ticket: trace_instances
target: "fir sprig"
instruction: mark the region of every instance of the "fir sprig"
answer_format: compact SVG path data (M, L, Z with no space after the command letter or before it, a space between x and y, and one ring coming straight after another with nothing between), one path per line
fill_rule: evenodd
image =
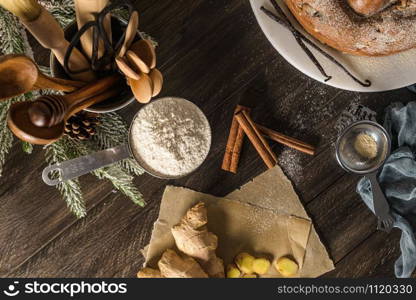
M63 197L66 202L69 209L77 218L85 217L87 212L80 184L78 180L70 180L65 182L58 184L57 188ZM77 154L70 142L67 138L63 138L58 141L54 143L47 146L45 154L47 163L51 164L55 164L64 161L76 158Z
M13 136L7 126L7 113L10 106L10 101L8 101L0 103L0 176L2 173L4 164L6 160L6 158L12 146L13 140Z
M74 9L74 0L39 0L40 4L44 6L58 21L61 25L61 26L65 27L74 21L75 10Z
M33 54L27 40L27 36L23 27L13 15L2 8L0 8L0 52L3 54L26 54L33 58ZM24 101L29 99L32 97L32 93L20 96L4 101L0 103L0 176L2 175L3 167L7 156L13 144L13 136L7 125L7 114L11 104L15 102ZM26 152L32 152L31 145L26 144L23 148Z
M58 141L45 147L45 154L47 163L54 164L88 154L95 151L120 145L127 141L128 128L122 118L116 113L102 115L102 122L97 130L97 134L93 139L83 142L66 137L62 138ZM133 159L127 159L119 163L94 171L93 174L100 179L108 179L115 188L127 196L136 204L141 206L145 205L142 195L133 184L134 175L140 175L144 172ZM1 54L23 53L33 58L33 54L27 39L26 33L22 26L12 14L0 8L0 50ZM7 126L7 114L11 104L15 102L32 100L39 93L29 93L0 103L0 175L8 153L13 143L13 136ZM87 215L87 211L79 180L70 180L58 185L57 188L66 202L69 209L76 217L81 218ZM53 14L63 27L74 21L74 5L73 0L40 0L41 4ZM33 146L27 143L22 143L23 150L28 153L32 152ZM49 73L48 67L41 67L42 72ZM54 93L51 91L41 91L47 94ZM119 17L124 13L120 12Z
M0 45L0 49L3 54L22 54L27 53L28 49L30 49L29 45L27 41L27 36L25 31L23 27L16 18L10 13L2 8L0 8L0 37L1 41Z

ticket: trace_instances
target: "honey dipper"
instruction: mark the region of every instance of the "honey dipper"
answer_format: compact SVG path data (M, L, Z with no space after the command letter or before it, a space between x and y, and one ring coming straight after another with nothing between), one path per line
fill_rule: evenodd
M13 104L9 110L8 121L9 129L20 139L30 143L44 145L58 140L64 133L65 122L69 117L90 106L115 96L119 94L123 87L120 75L114 75L98 81L87 86L74 93L63 96L43 96L39 98L34 102L25 102Z

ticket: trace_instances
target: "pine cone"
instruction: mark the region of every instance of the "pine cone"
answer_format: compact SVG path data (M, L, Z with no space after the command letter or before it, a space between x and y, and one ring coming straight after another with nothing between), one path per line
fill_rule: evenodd
M99 114L88 112L83 111L73 116L68 119L65 125L65 134L75 139L82 140L86 140L90 138L96 134L96 128L100 123L99 118Z

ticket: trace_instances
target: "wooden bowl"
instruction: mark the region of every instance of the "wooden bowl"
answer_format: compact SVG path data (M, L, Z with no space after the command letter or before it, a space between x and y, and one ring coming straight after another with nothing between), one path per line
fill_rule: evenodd
M104 113L113 112L119 110L136 101L129 87L126 83L122 93L118 96L114 98L110 99L98 104L92 106L85 110L90 112L99 113ZM50 59L50 64L51 72L54 77L65 79L70 79L64 69L51 52ZM114 40L118 39L122 34L126 26L126 22L115 17L112 17L112 31ZM64 30L65 34L65 38L70 42L78 30L76 22L75 21L68 25ZM139 33L136 39L140 39ZM78 48L82 51L80 44Z

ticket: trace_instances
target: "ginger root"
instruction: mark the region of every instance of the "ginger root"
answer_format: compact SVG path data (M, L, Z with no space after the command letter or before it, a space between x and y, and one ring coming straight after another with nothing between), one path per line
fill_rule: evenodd
M146 267L147 268L144 268L137 273L137 278L163 278L160 271L158 270Z
M253 256L245 252L238 254L235 259L235 262L239 269L245 274L251 274L254 272L253 269L253 263L255 259Z
M241 272L236 265L232 264L229 264L227 267L227 278L240 278L242 274Z
M269 269L271 264L270 261L264 258L255 258L253 262L252 268L254 272L255 273L259 275L263 275L267 273Z
M194 258L185 255L181 256L177 254L174 250L168 249L163 254L161 258L158 263L159 268L162 276L168 278L208 278L208 276Z
M244 278L257 278L259 277L255 274L245 274L241 277Z
M282 257L275 262L275 267L279 273L285 277L291 277L297 274L299 268L297 263L291 259L286 257Z
M201 202L196 205L187 211L186 215L182 219L179 225L175 226L171 229L177 247L180 251L196 260L210 277L225 278L223 261L216 255L215 251L218 245L218 239L216 235L208 231L207 226L207 211L205 205Z

